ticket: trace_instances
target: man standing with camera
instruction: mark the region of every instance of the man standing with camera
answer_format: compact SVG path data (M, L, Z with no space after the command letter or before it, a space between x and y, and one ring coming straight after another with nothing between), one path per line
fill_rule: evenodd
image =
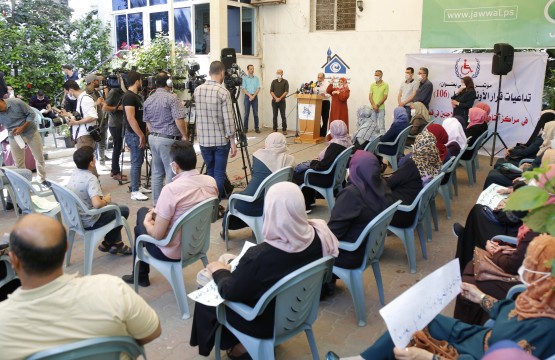
M143 192L152 192L140 186L141 174L141 170L144 159L144 150L147 146L146 137L146 125L143 119L143 100L139 93L142 88L142 84L141 75L134 71L130 71L127 76L129 86L122 99L122 104L124 109L125 127L125 143L130 147L131 161L131 169L130 173L131 181L131 200L145 201L149 198Z
M101 138L100 142L98 142L98 147L95 148L95 155L100 164L100 165L104 166L107 159L105 155L106 142L107 128L107 122L104 117L102 109L105 99L99 90L100 84L100 78L94 74L90 74L85 77L86 85L85 90L88 95L92 97L95 102L98 116Z
M222 84L224 80L225 66L221 61L215 61L210 64L209 73L210 78L203 84L198 86L194 92L194 97L196 101L196 116L198 135L198 140L200 147L202 156L206 166L208 175L214 177L218 186L219 198L221 199L223 192L228 156L234 157L237 152L235 141L235 128L231 96L228 90Z
M187 140L187 125L184 120L185 114L185 109L182 103L178 97L170 92L172 83L169 74L163 71L158 73L155 79L157 89L154 94L148 97L144 104L144 119L149 129L149 144L152 156L152 180L153 202L155 207L163 186L164 176L167 184L171 182L173 175L171 164L170 147L176 140Z

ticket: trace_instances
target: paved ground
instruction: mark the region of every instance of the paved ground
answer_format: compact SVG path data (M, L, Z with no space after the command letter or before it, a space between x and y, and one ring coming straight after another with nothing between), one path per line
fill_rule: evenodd
M489 167L489 159L481 157L478 184L473 187L468 186L465 168L458 168L459 194L452 203L453 219L446 219L443 201L438 197L437 204L440 222L439 232L433 232L433 241L428 244L428 260L424 259L417 244L417 274L410 274L404 249L400 240L393 236L387 238L384 253L380 262L387 303L428 274L454 257L456 241L451 231L451 224L456 221L463 223L468 212L477 198ZM349 292L339 280L336 295L321 303L317 320L313 326L321 359L330 348L344 356L356 354L367 348L386 328L378 312L380 306L373 271L367 270L364 275L367 317L368 325L359 328L355 320L353 304ZM149 359L201 359L196 349L189 346L189 341L192 319L181 320L173 293L169 284L154 268L151 273L151 287L140 289L140 294L159 314L162 326L162 334L159 339L145 346ZM63 148L55 149L50 135L47 139L45 151L49 153L47 164L48 178L61 183L67 182L74 166L71 156L73 150ZM152 206L151 201L141 202L131 201L127 185L121 186L109 176L109 167L98 166L104 193L111 193L114 202L128 205L131 209L130 224L135 224L137 210L143 206ZM131 273L133 258L108 255L97 251L93 263L93 274L106 273L118 276ZM311 359L310 351L305 335L300 335L276 348L277 359ZM293 144L293 132L288 138L289 149L298 162L314 158L325 145ZM226 250L219 234L222 224L220 219L212 227L209 260L215 260ZM230 160L228 174L239 190L245 185L241 157ZM229 252L237 254L245 241L253 238L250 230L232 232ZM82 271L83 253L82 241L77 240L74 246L72 263L66 270L71 273ZM187 291L191 291L196 288L196 273L202 268L199 262L184 271ZM250 133L248 152L252 154L255 150L263 146L263 141L270 131L266 130L260 134ZM8 232L16 219L14 211L0 213L0 232ZM325 200L319 200L310 217L328 219L330 214ZM453 303L443 312L451 316ZM125 161L124 173L129 174L129 162ZM203 160L199 157L199 168ZM191 310L195 303L190 302Z

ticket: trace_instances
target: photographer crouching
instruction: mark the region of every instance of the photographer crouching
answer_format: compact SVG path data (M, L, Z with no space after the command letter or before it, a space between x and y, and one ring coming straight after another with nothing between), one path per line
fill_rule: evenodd
M80 88L76 81L72 80L69 80L64 83L64 89L68 92L68 96L77 98L76 113L72 114L62 110L60 114L69 119L67 123L71 126L72 138L76 145L77 150L78 149L85 146L88 146L94 149L96 145L96 142L89 132L90 127L95 125L98 120L98 114L95 102L92 97L82 90ZM94 175L98 177L98 173L95 167L92 171ZM74 115L80 115L80 117Z

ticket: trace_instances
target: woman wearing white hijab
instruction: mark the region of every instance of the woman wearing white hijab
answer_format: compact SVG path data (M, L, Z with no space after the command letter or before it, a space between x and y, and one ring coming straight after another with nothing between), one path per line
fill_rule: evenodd
M462 126L458 120L453 117L444 120L442 124L447 133L449 138L446 146L450 155L453 156L457 156L462 148L467 145L467 140L466 135Z
M250 196L254 195L261 183L269 176L281 168L293 165L294 161L294 157L288 154L288 150L286 144L286 139L284 135L275 131L269 135L265 140L265 148L257 150L253 155L252 177L245 190L238 194ZM263 212L264 202L264 197L252 203L248 203L241 201L236 202L235 209L239 212L249 216L261 216ZM233 230L241 229L248 226L242 220L232 215L229 219L229 224L228 229ZM225 229L226 214L224 214L224 220L221 228Z
M272 186L267 192L264 207L264 221L263 230L264 242L250 248L241 259L233 273L229 271L229 266L219 262L211 262L206 268L211 272L220 294L225 299L253 306L268 289L285 276L311 262L328 255L336 257L338 253L338 240L329 229L324 221L319 219L309 220L305 212L303 197L299 187L289 182L282 182ZM199 354L205 356L209 355L214 345L214 335L217 324L215 308L196 303L190 341L191 346L199 346ZM265 339L273 337L274 317L275 306L271 303L261 315L251 321L247 321L228 308L226 314L227 320L237 329L252 336ZM246 350L224 326L222 333L222 349L228 349L228 356L232 359L247 359Z

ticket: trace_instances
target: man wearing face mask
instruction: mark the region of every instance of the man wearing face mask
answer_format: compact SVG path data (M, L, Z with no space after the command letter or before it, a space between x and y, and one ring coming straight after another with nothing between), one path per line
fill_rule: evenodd
M68 116L72 119L67 123L72 127L72 138L76 144L76 148L87 146L94 148L96 144L92 137L87 130L89 126L94 125L90 123L96 122L98 118L98 114L95 102L92 97L80 88L76 81L72 80L68 80L64 85L64 89L67 91L70 98L76 98L77 104L77 109L76 111L80 113L82 118L81 120L77 120L69 113L62 111L62 116Z
M382 136L385 132L385 102L388 97L389 87L387 83L382 80L383 74L382 70L376 70L374 78L376 83L371 84L370 88L369 99L373 110L371 113L371 121L377 121L380 133Z
M276 72L276 79L273 80L271 84L270 91L272 98L273 122L273 131L277 133L278 129L277 120L278 108L280 113L282 121L282 131L284 135L287 135L287 126L286 117L285 113L286 109L285 97L287 96L289 89L289 85L287 80L283 79L283 70L279 68Z
M398 96L398 105L406 109L408 118L411 119L411 108L410 106L420 83L413 78L414 72L414 68L408 66L405 71L405 81L401 85Z
M202 52L205 54L209 54L210 52L210 25L206 23L203 27L203 40L204 42Z
M429 79L428 81L428 69L424 67L421 67L418 72L418 76L420 83L416 93L412 101L415 102L420 102L424 104L428 110L429 108L429 104L432 96L433 90L433 85Z
M73 97L69 96L68 92L64 89L64 96L62 100L61 106L67 111L71 113L72 112L76 111L76 107L77 99ZM79 81L78 72L73 70L73 65L66 64L62 66L62 70L65 76L65 81L72 80Z
M178 140L171 145L169 151L171 169L175 174L172 181L163 187L158 202L154 209L142 208L138 210L135 231L135 238L143 234L148 234L158 240L163 240L177 219L192 207L207 199L218 196L218 188L213 177L199 174L196 168L197 157L192 144L188 141ZM157 259L167 261L179 261L181 257L181 234L178 233L166 246L159 246L149 243L145 243L145 247L151 256ZM145 287L150 285L149 276L149 264L140 261L138 280L140 286ZM133 273L122 277L126 283L134 283Z
M197 87L194 92L194 97L196 102L197 132L197 136L202 156L206 166L207 174L215 179L218 187L220 200L224 192L223 192L228 156L234 157L237 152L235 141L235 128L231 97L229 92L222 83L224 79L225 65L220 61L215 61L210 64L209 73L210 78L203 84Z
M98 144L98 146L95 150L95 156L101 165L104 166L105 164L105 160L112 160L105 156L106 140L107 130L107 126L108 122L104 117L104 113L102 109L105 100L103 96L99 90L100 84L100 78L94 74L90 74L85 77L86 88L85 86L85 91L88 95L92 97L95 102L98 115L99 122L101 133L101 140Z

